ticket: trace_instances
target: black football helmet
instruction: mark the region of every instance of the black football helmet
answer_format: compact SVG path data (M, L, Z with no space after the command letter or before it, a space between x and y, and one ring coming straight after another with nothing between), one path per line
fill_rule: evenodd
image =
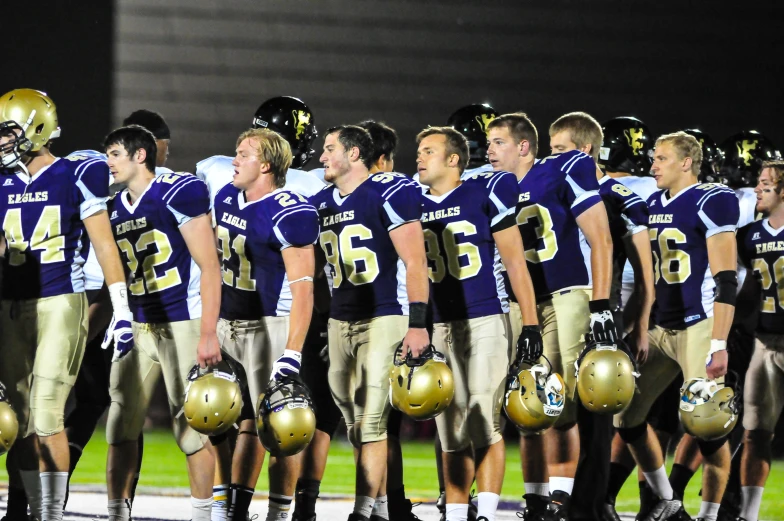
M781 160L781 153L768 138L755 130L738 132L725 140L720 146L723 156L719 173L722 182L732 188L751 187L755 186L763 161Z
M468 142L470 155L468 167L475 168L487 163L487 133L489 123L500 115L489 104L472 104L460 108L451 115L447 121L447 125L455 129L465 136Z
M252 124L253 128L267 128L278 133L288 141L291 147L293 159L292 168L301 168L307 163L315 152L311 147L313 142L318 135L312 111L302 100L289 96L279 96L267 100L256 110Z
M683 132L696 138L701 145L703 158L700 168L700 182L717 183L723 182L719 174L719 170L723 155L721 150L716 143L710 136L698 129L688 129Z
M611 172L625 172L637 176L649 176L652 163L651 155L653 147L653 137L648 127L639 119L632 117L618 117L605 122L602 127L604 138L599 157L599 164Z

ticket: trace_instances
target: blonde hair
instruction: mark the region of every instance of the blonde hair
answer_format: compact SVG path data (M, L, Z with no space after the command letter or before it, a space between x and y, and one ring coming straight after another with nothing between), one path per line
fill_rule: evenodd
M532 155L536 156L538 149L538 132L528 115L522 112L516 112L499 116L492 120L487 126L488 130L494 128L507 128L511 136L518 144L524 140L528 141Z
M550 138L559 132L568 131L572 142L580 149L587 145L591 146L589 154L598 162L599 154L603 139L603 134L601 126L595 118L584 112L572 112L559 117L556 121L551 124L549 131Z
M784 161L780 160L775 160L773 161L767 161L763 162L760 172L765 169L768 168L773 171L771 177L772 180L775 185L775 191L780 194L784 187Z
M680 159L684 159L688 157L692 159L691 171L693 175L698 176L700 173L700 169L703 157L702 152L702 148L698 140L694 137L682 131L679 131L674 133L663 135L658 138L655 143L655 147L659 147L660 144L667 143L671 144L677 152Z
M260 162L269 164L270 171L273 175L273 183L276 188L280 188L286 185L286 174L292 163L292 152L289 143L279 134L271 130L262 128L245 130L238 138L236 146L238 147L244 140L248 139L251 147L253 148Z

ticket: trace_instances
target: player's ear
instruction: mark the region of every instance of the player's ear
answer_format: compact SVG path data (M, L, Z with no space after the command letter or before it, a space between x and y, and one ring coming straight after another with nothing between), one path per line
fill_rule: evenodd
M589 143L580 148L580 151L588 155L591 155L592 145Z
M519 144L519 153L521 157L523 157L529 154L530 150L530 143L529 141L524 139Z
M260 162L260 172L263 174L270 173L271 167L269 162Z
M683 161L683 165L684 171L691 171L691 169L693 161L691 157L685 157Z
M360 151L358 147L352 147L349 151L348 156L350 161L353 162L358 161L360 157Z
M142 148L138 148L134 156L134 159L137 164L142 164L146 161L147 157L146 149Z
M459 163L460 159L458 154L450 154L447 160L447 166L452 167L457 167Z

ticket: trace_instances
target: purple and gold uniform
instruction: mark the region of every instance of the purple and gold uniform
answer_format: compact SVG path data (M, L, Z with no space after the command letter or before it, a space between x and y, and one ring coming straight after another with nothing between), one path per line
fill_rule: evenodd
M141 432L150 399L159 376L163 373L173 425L174 435L181 450L188 456L202 449L206 439L188 426L183 415L178 414L183 404L187 375L196 362L196 352L201 332L200 270L193 259L180 229L193 219L206 215L210 210L209 192L203 181L188 173L173 173L157 176L134 202L130 202L128 189L116 194L109 202L110 217L116 242L127 266L129 303L134 318L133 329L135 348L126 356L112 365L110 381L111 404L107 424L107 440L111 445L136 440ZM213 237L203 238L212 243Z
M522 235L527 263L534 287L545 355L552 363L553 369L565 379L567 403L556 424L562 426L573 423L577 417L574 403L576 382L572 368L584 346L583 335L588 331L590 314L588 304L591 298L592 276L590 261L590 248L577 223L577 218L590 208L602 202L596 177L596 165L591 157L579 151L571 151L538 160L519 183L520 194L516 212L516 219ZM513 325L521 322L519 308L513 304L510 316ZM512 344L516 345L519 328L513 332Z
M707 240L718 233L735 232L739 217L739 204L734 192L724 185L695 183L683 189L671 198L668 190L659 190L648 198L649 218L649 233L653 255L656 296L655 328L649 331L649 350L648 357L638 383L641 393L636 393L630 406L614 419L616 427L634 427L644 422L652 404L665 388L682 372L684 380L698 377L706 378L706 359L709 351L713 325L713 309L715 285L709 264Z
M454 376L455 392L453 402L436 420L443 449L448 452L463 450L471 445L476 449L486 447L501 440L500 413L509 357L511 330L507 314L509 309L502 273L503 268L493 234L517 225L514 215L518 197L517 180L513 174L506 172L474 173L450 192L437 196L427 193L423 195L422 218L428 263L434 324L433 346L444 353Z
M746 268L753 273L760 287L761 293L760 313L755 331L755 346L745 379L743 427L747 430L762 430L773 433L784 406L784 228L774 229L767 218L744 226L738 233L738 254Z
M218 338L224 350L243 365L247 375L253 410L257 409L257 400L269 381L273 363L284 351L288 337L292 298L282 254L285 248L313 245L318 239L319 227L318 214L303 196L286 189L277 189L255 201L247 202L243 191L229 184L219 191L215 199L214 214L217 223L216 232L221 253L223 278L220 320L218 327Z
M84 351L87 332L87 305L82 267L85 254L83 250L87 235L82 221L106 209L108 168L104 161L81 157L57 159L30 178L24 174L7 171L0 178L0 217L7 246L5 257L0 326L4 336L0 349L0 380L7 386L9 398L17 413L22 435L34 432L46 436L62 431L65 400L78 372Z
M390 233L400 226L419 221L422 214L421 188L404 175L388 173L373 174L348 195L342 196L337 187L328 187L309 199L319 214L321 228L319 242L327 262L327 274L332 277L332 298L328 334L330 364L328 377L333 396L346 421L350 441L355 445L386 439L387 419L390 407L388 399L388 371L394 352L408 329L408 300L406 288L406 269L391 240ZM363 400L354 400L358 393Z

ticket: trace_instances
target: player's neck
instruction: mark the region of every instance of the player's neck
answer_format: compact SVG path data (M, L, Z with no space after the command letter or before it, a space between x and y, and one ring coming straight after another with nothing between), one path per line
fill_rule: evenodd
M459 175L452 175L444 176L429 186L429 191L431 195L437 196L441 196L457 188L462 182Z
M127 186L130 197L132 203L135 203L153 181L155 177L155 173L143 168L127 182Z
M54 163L56 159L45 147L35 155L32 158L25 166L31 178L44 168Z
M769 214L768 219L769 223L772 228L777 229L781 228L784 224L784 203L781 203Z
M606 174L612 178L618 178L629 177L632 175L631 174L624 172L613 172L607 171Z
M351 170L345 174L336 179L334 183L341 195L346 195L350 194L360 185L367 180L370 174L369 170L362 168L351 169Z
M688 175L690 176L685 176L668 189L669 196L670 198L675 197L679 193L685 189L697 183L698 181L696 176Z
M521 160L514 172L518 181L522 180L525 176L532 168L535 162L535 156L532 154Z
M246 202L253 202L262 198L276 189L272 182L272 175L261 175L255 182L244 191Z

